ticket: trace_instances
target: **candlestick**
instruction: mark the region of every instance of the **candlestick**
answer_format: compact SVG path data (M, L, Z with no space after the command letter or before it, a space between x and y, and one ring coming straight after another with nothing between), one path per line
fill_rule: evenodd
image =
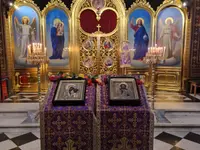
M149 47L148 49L148 53L147 51L146 55L143 60L145 63L150 65L151 73L152 81L151 85L152 99L152 109L154 110L155 94L155 68L159 62L159 61L163 59L165 54L165 47L158 47L156 43L155 46L156 47Z

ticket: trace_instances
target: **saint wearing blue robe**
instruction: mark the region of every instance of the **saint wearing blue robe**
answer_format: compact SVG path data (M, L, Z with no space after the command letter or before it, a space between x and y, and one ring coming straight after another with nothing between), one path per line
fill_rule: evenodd
M136 50L134 56L134 58L132 59L137 60L141 60L145 57L148 50L149 38L145 28L142 23L142 20L138 20L137 25L133 25L133 23L131 23L131 28L135 31L134 38L135 38L134 43L134 47Z
M49 58L52 59L63 59L62 56L63 51L64 47L65 37L64 38L64 33L60 34L59 31L59 24L56 29L56 27L52 27L51 30L51 39L53 52L51 57Z

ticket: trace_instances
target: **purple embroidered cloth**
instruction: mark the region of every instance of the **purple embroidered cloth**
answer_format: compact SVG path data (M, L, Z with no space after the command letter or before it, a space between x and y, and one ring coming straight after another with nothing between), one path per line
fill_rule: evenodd
M93 150L93 135L94 129L93 124L94 120L95 98L95 86L88 86L86 89L86 102L85 106L75 106L57 107L53 107L52 102L54 96L57 83L52 83L47 94L43 104L40 109L41 136L42 150Z
M154 116L150 109L148 104L145 90L143 85L139 85L139 89L141 98L141 106L134 107L128 106L108 106L109 101L108 96L108 85L102 86L97 86L97 118L99 122L99 133L98 138L99 142L98 145L98 149L103 150L153 150L153 142L154 120Z

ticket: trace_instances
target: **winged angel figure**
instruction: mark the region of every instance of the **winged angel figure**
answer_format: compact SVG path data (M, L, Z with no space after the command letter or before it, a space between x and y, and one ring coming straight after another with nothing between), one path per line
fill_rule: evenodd
M174 57L178 57L176 56L180 55L181 47L180 43L182 38L180 28L179 26L180 20L176 20L176 22L172 17L169 17L163 22L160 18L159 23L159 27L163 27L158 29L159 30L158 33L160 33L158 42L159 46L162 46L166 48L166 50L164 56L165 60L166 59Z
M34 42L36 42L36 18L33 18L32 22L30 24L30 20L29 17L25 16L23 16L21 22L22 22L21 24L17 18L16 16L14 19L14 21L15 29L17 33L17 45L20 50L20 54L19 58L26 58L27 56L27 49L28 45Z

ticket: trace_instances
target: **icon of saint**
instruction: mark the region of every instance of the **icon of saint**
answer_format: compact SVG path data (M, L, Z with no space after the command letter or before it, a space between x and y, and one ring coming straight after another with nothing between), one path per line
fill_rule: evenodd
M159 38L159 46L165 47L166 48L165 51L164 57L165 59L173 57L173 52L175 48L176 42L178 42L181 38L180 33L178 31L178 25L177 27L178 22L174 22L174 19L171 17L167 17L169 18L166 18L164 25L162 21L163 20L159 20L159 26L163 27L162 28Z
M121 98L125 98L131 96L130 92L129 94L128 85L125 83L121 83L118 88L119 88L119 94Z
M48 58L51 59L63 59L62 56L63 51L64 47L65 38L64 33L64 24L60 19L56 18L54 21L53 25L54 23L54 25L51 29L51 37L52 47L53 49L52 56Z
M75 86L77 85L68 85L66 86L65 87L64 96L63 97L64 99L68 99L77 98L78 96L79 89Z
M148 50L149 38L149 37L144 26L144 20L142 18L138 18L136 21L136 25L134 25L134 18L132 18L130 23L130 27L134 32L134 49L136 49L135 51L134 58L132 59L137 60L143 60L144 56L145 57Z
M17 44L21 51L20 50L20 54L19 58L26 58L27 56L27 49L28 45L33 43L36 42L36 20L34 17L31 23L30 20L28 16L23 16L21 22L22 22L21 24L16 16L14 19L14 23L17 34Z

